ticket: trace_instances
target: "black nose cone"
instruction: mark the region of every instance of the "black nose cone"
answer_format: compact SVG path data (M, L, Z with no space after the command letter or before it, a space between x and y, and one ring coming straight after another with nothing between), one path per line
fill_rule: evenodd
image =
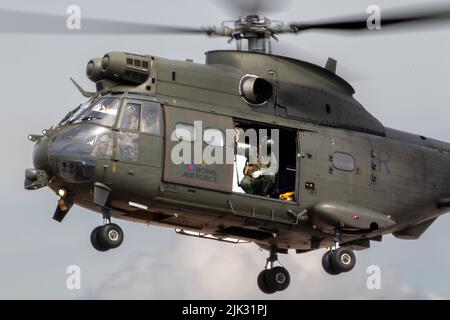
M24 185L25 189L29 190L33 190L41 188L47 185L49 177L52 174L51 167L48 156L48 138L44 136L38 139L34 147L32 159L34 168L30 168L25 170L25 178Z
M49 138L45 136L44 136L37 141L34 147L33 154L32 159L33 157L33 164L35 169L45 170L49 175L50 174L52 170L49 160L48 153Z

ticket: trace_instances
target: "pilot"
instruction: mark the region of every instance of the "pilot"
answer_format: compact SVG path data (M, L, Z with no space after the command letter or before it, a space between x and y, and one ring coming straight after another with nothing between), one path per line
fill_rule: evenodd
M103 102L102 101L99 107L99 111L101 112L108 113L111 108L111 105L107 104Z
M138 130L139 126L139 114L138 107L134 105L128 105L126 111L125 116L123 122L122 128L124 128L132 130Z
M139 118L138 113L136 109L133 109L133 111L130 117L130 129L134 130L138 130L139 126Z
M157 135L159 135L160 128L159 119L158 109L152 106L144 106L142 114L141 129L142 132Z
M247 193L264 196L268 196L272 193L278 171L278 165L276 157L272 149L274 141L265 136L261 141L259 148L259 153L257 159L256 164L247 164L244 170L245 176L240 183L241 188ZM261 152L265 150L268 152Z
M105 98L96 102L95 105L92 110L100 112L104 114L111 114L112 111L113 113L113 101L109 98Z

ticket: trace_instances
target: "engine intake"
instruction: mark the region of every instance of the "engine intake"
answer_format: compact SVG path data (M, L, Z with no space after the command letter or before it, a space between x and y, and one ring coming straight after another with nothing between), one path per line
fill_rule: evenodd
M111 52L104 55L103 58L96 58L89 61L86 68L86 73L89 79L95 82L106 79L117 81L127 82L135 84L142 84L147 80L150 74L150 58L146 56L121 52Z
M240 84L240 94L243 98L248 104L257 105L261 105L267 102L273 95L273 89L272 84L268 81L262 78L255 76L249 75L245 75L247 76L242 77Z
M94 82L97 82L103 79L104 77L101 67L101 58L94 58L89 61L86 67L86 74L89 79Z
M150 62L148 57L144 56L137 55L119 52L112 52L104 55L101 64L102 70L104 74L112 79L120 79L138 84L142 84L148 79L150 72Z

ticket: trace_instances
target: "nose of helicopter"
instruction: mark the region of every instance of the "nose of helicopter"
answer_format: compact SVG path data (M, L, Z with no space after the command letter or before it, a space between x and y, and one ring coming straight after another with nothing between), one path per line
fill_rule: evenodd
M109 159L112 155L112 133L111 129L101 126L93 124L80 124L63 128L50 137L47 149L47 162L50 166L55 176L59 179L69 183L79 183L92 181L95 173L95 167L98 159ZM39 164L42 165L40 159L36 159ZM39 157L38 153L35 157Z
M51 167L48 156L48 152L49 138L45 136L44 136L36 142L33 150L32 159L33 165L35 169L42 170L46 171L50 173L51 169Z
M45 136L39 138L36 142L33 153L33 162L34 168L25 170L25 189L35 189L45 186L50 178L56 178L59 182L72 183L90 182L94 176L97 159L107 159L111 157L112 149L112 135L111 130L100 126L92 125L79 125L60 129L52 133L49 137Z
M47 185L48 183L48 177L52 174L52 170L51 165L48 158L48 149L49 141L48 137L44 136L37 139L33 150L32 159L33 164L34 168L26 169L25 174L25 178L24 185L25 189L30 190L38 189Z

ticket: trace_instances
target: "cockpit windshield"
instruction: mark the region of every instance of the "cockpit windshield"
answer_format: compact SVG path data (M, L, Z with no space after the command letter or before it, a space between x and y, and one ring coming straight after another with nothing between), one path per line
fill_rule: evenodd
M67 114L60 123L60 125L70 124L75 123L93 123L100 124L106 126L112 126L114 123L118 112L119 104L119 98L114 98L109 97L97 99L93 101L89 101L79 106Z

